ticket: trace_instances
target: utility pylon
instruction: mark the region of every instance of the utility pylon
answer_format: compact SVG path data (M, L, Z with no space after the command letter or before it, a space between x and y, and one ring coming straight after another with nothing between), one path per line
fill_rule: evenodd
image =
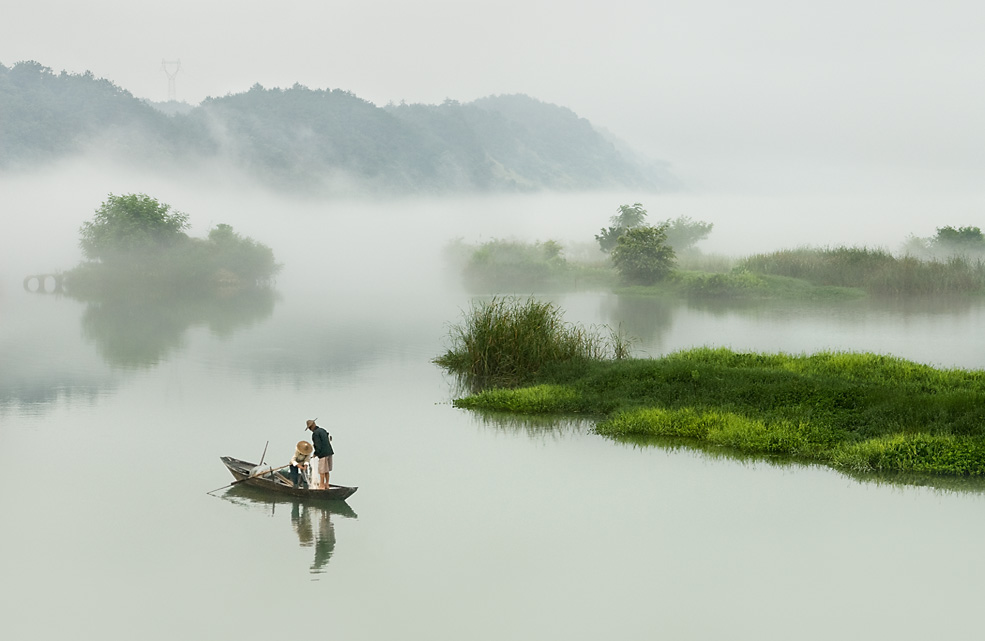
M162 59L162 69L168 77L168 101L176 101L176 88L175 77L180 70L180 60L168 61ZM173 72L169 66L168 65L173 65Z

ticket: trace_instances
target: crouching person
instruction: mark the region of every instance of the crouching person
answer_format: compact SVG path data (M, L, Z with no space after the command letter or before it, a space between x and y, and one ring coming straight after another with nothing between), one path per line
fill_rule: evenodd
M292 483L295 488L301 487L308 490L308 470L310 466L311 456L314 450L312 444L306 441L299 441L296 447L296 450L290 464L289 472Z

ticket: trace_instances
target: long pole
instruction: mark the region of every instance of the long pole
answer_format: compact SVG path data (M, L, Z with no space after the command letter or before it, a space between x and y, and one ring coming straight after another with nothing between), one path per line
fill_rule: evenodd
M218 491L249 480L253 478L257 478L288 467L291 465L289 464L272 469L268 470L264 470L261 474L255 476L253 475L247 476L246 478L237 480L229 484L206 493L211 494Z

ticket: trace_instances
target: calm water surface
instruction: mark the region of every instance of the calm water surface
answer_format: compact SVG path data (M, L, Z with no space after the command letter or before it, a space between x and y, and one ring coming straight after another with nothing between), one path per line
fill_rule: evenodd
M287 264L275 300L245 306L238 312L92 308L70 298L25 293L18 273L4 273L0 301L0 466L7 474L0 491L4 520L0 533L0 637L13 638L171 639L176 638L255 639L314 633L318 620L335 639L920 639L974 635L985 570L985 492L972 486L956 491L855 479L824 468L734 458L687 448L616 443L591 434L591 422L497 420L454 409L454 384L428 361L443 350L448 321L456 321L470 300L415 249L390 247L386 258L400 270L378 270L379 255L334 240L332 224L304 223L307 240L278 253ZM590 293L554 296L571 321L622 326L640 339L639 352L654 355L698 345L800 353L824 349L875 350L945 367L985 368L984 305L722 308L663 303ZM286 462L309 417L332 431L337 455L332 481L361 488L345 505L301 505L242 490L206 493L233 480L218 461L222 455ZM276 246L301 228L288 226L248 232Z

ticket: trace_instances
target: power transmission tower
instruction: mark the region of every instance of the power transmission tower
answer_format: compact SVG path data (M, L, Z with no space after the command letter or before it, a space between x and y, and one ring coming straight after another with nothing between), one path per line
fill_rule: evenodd
M180 69L180 60L172 61L166 61L162 59L162 69L168 77L168 101L176 101L176 87L175 78ZM172 68L168 66L173 65L173 72Z

